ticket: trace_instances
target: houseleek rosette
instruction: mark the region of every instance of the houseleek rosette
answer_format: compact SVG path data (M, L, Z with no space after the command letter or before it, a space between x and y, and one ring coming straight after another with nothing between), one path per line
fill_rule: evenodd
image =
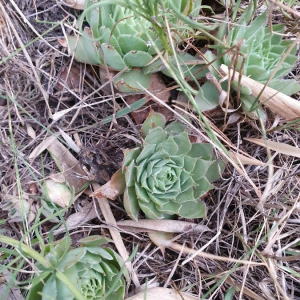
M216 161L212 146L204 143L191 143L189 137L188 132L182 124L178 122L174 122L165 127L165 120L163 115L151 112L143 125L143 131L145 138L142 146L129 150L124 150L123 172L125 176L126 187L124 195L124 205L128 214L132 219L137 220L140 209L149 219L156 219L171 218L176 215L187 218L198 218L206 216L206 205L199 199L213 187L212 182L218 178L224 167L222 162Z
M121 75L114 79L114 84L117 89L122 92L129 92L140 91L141 87L148 88L151 83L151 74L160 71L165 68L162 60L158 58L157 51L164 52L169 47L163 26L166 16L171 24L183 37L187 31L186 26L180 26L180 22L170 7L170 1L166 0L158 1L118 1L117 4L107 4L109 1L101 0L94 1L88 0L84 12L78 21L81 28L84 19L87 21L90 27L86 27L80 36L68 36L68 45L71 52L74 56L76 60L89 64L104 66L113 71L125 71ZM184 14L188 14L191 17L198 17L201 7L201 1L178 0L176 3L176 13L190 19ZM197 22L198 26L206 30L213 30L217 26L205 25ZM172 37L172 43L178 44L182 42L178 35ZM183 62L191 58L184 57ZM197 61L191 64L197 64Z
M128 70L114 81L116 88L123 92L130 92L140 90L140 86L136 83L138 82L147 89L151 81L151 74L146 75L140 70L136 69L132 70L134 68L142 68L150 62L156 52L154 47L149 41L148 34L152 39L158 48L162 50L162 44L151 28L151 23L143 18L136 16L132 10L118 4L109 4L101 5L101 1L87 1L85 10L83 14L91 27L85 29L80 37L72 36L68 36L68 45L76 60L90 64L99 65L103 67L107 66L111 70L115 71Z
M255 18L253 22L247 25L250 18L249 10L246 10L235 27L231 28L227 36L223 34L224 27L220 28L219 36L224 36L223 38L226 48L222 47L222 45L218 45L218 54L221 58L213 64L214 68L210 65L209 70L218 78L218 75L214 69L219 69L221 64L233 67L239 72L259 82L267 85L287 95L290 95L300 90L300 86L294 79L284 79L294 67L297 61L296 50L296 46L292 47L293 40L284 40L282 36L285 30L284 24L277 24L272 26L272 30L267 26L267 11ZM257 108L256 99L248 88L243 86L238 86L237 82L232 82L232 88L237 91L240 90L240 97L243 110L251 117L255 117L262 112L260 108ZM201 102L204 98L209 101L209 95L216 94L215 87L210 83L206 83L203 87L201 92L198 96L198 103L201 110ZM216 58L209 50L205 55L209 63L216 59ZM236 55L237 48L234 46L239 46L239 56ZM222 86L227 89L226 84Z
M100 236L91 236L80 241L81 246L73 249L69 249L69 245L67 239L63 240L50 251L46 256L46 258L53 268L47 269L41 266L37 266L40 270L39 276L33 279L33 285L28 296L28 300L50 299L65 300L75 300L74 292L69 289L65 283L58 279L55 269L63 273L87 300L124 300L125 282L119 275L123 262L119 255L110 248L103 247L109 240Z

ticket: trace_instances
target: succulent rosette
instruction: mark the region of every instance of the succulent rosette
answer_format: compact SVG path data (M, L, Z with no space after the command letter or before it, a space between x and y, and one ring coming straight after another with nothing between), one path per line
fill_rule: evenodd
M76 299L73 292L61 280L57 278L55 269L61 271L77 288L87 300L124 300L125 284L123 279L119 276L123 262L121 258L116 252L109 248L102 246L110 241L102 236L91 236L80 241L81 246L70 250L67 238L63 240L50 251L46 256L46 258L54 268L49 270L39 266L40 271L39 276L33 279L33 285L28 296L28 300L50 299L65 300L71 300Z
M139 211L142 210L146 216L151 219L156 219L171 218L176 215L187 218L200 218L206 216L206 206L200 199L203 195L213 188L212 182L220 177L220 175L224 168L224 164L216 159L211 145L204 143L191 143L186 128L179 122L173 122L165 127L165 119L163 115L157 113L151 112L143 125L142 130L145 138L142 146L129 150L124 150L123 172L125 176L126 187L124 195L124 206L129 216L134 220L138 220Z
M185 37L187 31L186 26L179 26L182 22L176 16L171 8L175 5L166 0L160 1L118 1L117 4L108 4L108 1L100 0L93 1L88 0L84 11L79 20L80 28L85 19L90 26L84 29L79 36L67 36L69 50L74 56L76 60L89 64L98 65L113 71L124 71L121 75L115 78L113 82L115 87L122 92L131 92L140 91L141 87L148 88L151 83L151 74L163 70L169 75L162 61L157 55L157 51L164 53L168 43L163 30L160 24L164 24L166 15L171 25ZM201 7L201 1L178 0L176 4L176 12L184 17L188 18L193 17L197 18ZM196 68L199 61L187 54L183 55L180 54L180 61L184 64L188 63L192 65L193 72L200 68ZM204 25L199 22L198 26L206 30L212 30L216 28L216 24L210 25ZM183 41L175 34L171 40L177 45ZM171 64L175 62L174 58L170 58ZM190 76L190 71L185 75ZM158 30L161 34L159 37ZM168 56L164 59L168 60Z
M153 30L149 21L141 17L135 16L134 12L124 4L124 6L116 4L112 4L100 5L95 7L92 5L102 2L98 0L97 2L87 1L86 7L83 14L91 27L85 29L80 37L68 36L68 45L76 60L90 64L99 65L103 67L107 66L111 70L116 71L127 70L121 76L115 79L114 83L116 88L123 92L129 92L141 90L138 82L147 89L151 82L151 75L143 73L139 68L143 68L153 60L153 57L156 53L155 47L162 50L162 43ZM155 44L155 46L150 42L148 35ZM141 13L145 7L140 7Z
M293 69L298 58L296 54L297 46L292 47L293 40L282 39L285 29L284 24L280 24L272 25L272 30L267 26L266 28L268 16L266 11L257 17L248 26L247 24L251 18L250 9L247 9L234 27L230 28L228 35L225 34L225 26L221 26L218 35L223 38L224 45L218 45L218 55L220 59L216 61L216 56L208 50L205 55L209 63L214 61L213 66L209 66L209 70L219 79L219 74L214 70L219 69L221 64L233 67L237 71L250 78L267 85L287 95L294 94L300 90L300 86L295 79L284 79ZM251 117L264 116L262 109L257 105L255 97L251 95L252 91L248 88L244 86L239 86L237 82L232 82L232 88L239 91L243 111ZM213 101L218 98L218 93L212 83L207 82L202 88L196 98L200 110L202 103L207 102L211 104L210 109L218 105L218 101ZM223 87L227 91L226 81ZM237 51L239 51L239 55L237 57Z

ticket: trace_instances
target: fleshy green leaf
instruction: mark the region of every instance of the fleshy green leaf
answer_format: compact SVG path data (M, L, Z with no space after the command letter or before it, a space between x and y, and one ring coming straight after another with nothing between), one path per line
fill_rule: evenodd
M213 182L219 178L220 178L225 169L225 163L220 159L211 164L206 173L205 177L211 182Z
M195 189L193 188L197 185L196 184L192 177L190 175L184 183L181 183L181 191L182 193L190 189L191 188Z
M192 172L193 179L196 181L200 180L203 176L204 177L207 172L212 164L212 161L210 161L198 159L195 165L195 167L193 171Z
M57 296L57 289L56 278L55 274L52 274L48 280L46 282L43 288L42 293L42 300L45 300L50 298L48 297L52 297L55 299Z
M185 78L196 78L196 79L205 77L207 70L202 60L200 60L186 52L181 52L176 54L179 64L178 66L174 57L169 62L171 66L172 67L176 69L180 68ZM163 67L162 71L166 76L172 77L168 69Z
M130 218L137 221L138 220L139 208L140 210L138 200L135 192L135 188L133 187L127 187L124 194L124 206L126 211Z
M247 76L250 76L251 78L259 81L260 80L267 79L269 75L269 71L262 67L256 66L248 66L247 69Z
M214 154L212 145L207 143L193 143L190 151L187 155L194 158L200 158L204 160L213 160Z
M156 58L155 61L154 61L143 68L144 75L145 74L150 74L158 72L165 68L165 67L161 59L160 58Z
M108 28L104 26L102 26L99 30L99 34L100 42L103 44L108 44L110 45L117 50L120 55L123 55L123 53L121 49L115 36L113 35L111 35L111 30Z
M219 78L220 77L217 71L220 67L222 63L221 59L217 60L208 66L208 70L217 78ZM206 51L206 53L204 55L207 60L207 63L210 63L216 59L216 56L210 51ZM218 51L220 51L219 49Z
M133 159L128 167L126 167L125 176L126 186L129 187L134 186L134 184L136 180L136 175L137 169L136 171L135 161L134 163Z
M254 36L261 27L264 27L267 21L267 11L266 11L257 17L255 19L249 27L245 30L244 35L244 39L246 40L250 38L252 36Z
M195 98L196 104L197 102L197 107L202 111L206 111L211 110L215 108L219 105L219 93L216 88L212 83L208 82L206 82L199 90Z
M300 85L297 81L292 79L284 80L274 79L267 85L278 91L290 96L291 95L296 93L300 91Z
M181 203L183 207L187 205L182 203L184 202L191 201L191 200L195 200L194 197L194 191L193 187L190 187L190 188L179 194L174 201L176 203Z
M151 83L151 75L146 75L142 72L135 69L131 70L132 71L122 73L121 75L115 78L113 82L115 86L120 92L129 93L141 91L142 89L143 88L148 89Z
M139 155L136 160L136 164L140 164L143 160L147 159L152 156L155 152L156 146L155 144L148 144L146 145L145 145L143 149Z
M239 84L237 81L234 81L231 83L231 87L236 91L238 91L239 90L241 94L246 95L252 95L252 91L251 89L244 85Z
M154 42L155 45L159 51L162 51L164 48L163 44L160 38L157 38ZM152 44L148 50L148 53L151 55L156 55L157 52L156 51L154 46Z
M148 116L144 122L142 126L142 130L143 136L145 136L149 133L150 129L154 128L155 127L159 127L163 128L165 125L166 121L164 115L157 113L152 110L151 110Z
M95 65L99 65L103 64L99 50L95 47L94 43L90 40L88 40L83 37L67 36L68 41L68 45L70 49L70 52L75 55L74 56L76 60L85 63Z
M263 68L264 64L263 60L263 56L262 58L261 55L254 53L253 53L247 58L248 60L248 65L253 65Z
M190 202L186 202L184 206L183 204L179 211L179 215L185 218L202 218L206 217L206 205L201 201L188 201Z
M146 52L133 50L124 55L124 58L123 58L126 65L130 67L143 67L152 61L152 56Z
M70 289L62 282L60 280L56 280L57 288L57 296L56 300L72 300L74 299L74 295ZM65 270L64 273L64 274L71 282L76 283L77 283L78 279L78 275L77 271L76 266L74 266L70 268ZM53 290L52 293L49 295L53 297Z
M257 107L257 100L254 96L250 95L241 95L242 107L243 111L247 114L247 116L254 119L258 119L260 117L261 119L265 119L264 114L261 108L259 107Z
M99 12L98 10L94 8L94 9L88 11L86 15L86 19L87 21L90 25L90 27L93 33L93 37L96 38L98 38L98 26L100 19ZM89 1L87 1L86 5L89 6Z
M42 272L37 276L32 279L32 284L28 294L26 300L41 300L42 298L42 296L40 294L44 286L44 283L47 279L51 273L50 271L46 271Z
M160 127L156 127L154 128L149 130L149 132L146 137L145 140L146 143L153 144L159 144L165 142L167 138L167 132L165 131Z
M105 61L109 67L113 68L114 70L118 70L120 71L127 68L122 57L119 53L112 45L106 43L102 43L101 46L103 53Z
M148 49L147 44L145 41L137 36L135 36L128 34L121 34L118 38L118 42L124 54L125 54L131 51L140 51L147 52Z
M213 189L213 185L210 183L206 177L203 177L197 182L198 184L194 190L194 195L195 199L198 199L204 195L210 190Z
M124 156L124 158L122 166L122 171L125 172L125 167L129 166L132 160L134 160L138 157L141 152L141 148L137 147L138 148L130 149L125 149L123 150Z
M86 253L87 248L83 247L80 247L82 248L73 249L68 252L63 258L60 262L59 266L60 270L64 271L70 268L80 261L85 255Z
M158 144L157 150L163 149L161 150L163 150L171 155L175 155L178 151L178 147L176 142L175 142L173 137L171 136L169 136L167 140L166 140L162 143L159 146Z
M147 192L146 191L143 187L141 187L140 183L136 182L135 185L135 190L137 199L147 203L151 202L150 201L150 199Z
M179 214L179 211L182 205L182 204L177 203L169 201L169 202L165 204L161 207L160 206L159 211L161 211L163 213L171 215Z
M62 240L54 247L53 251L52 251L54 255L57 259L58 260L60 260L63 256L69 249L71 245L71 241L69 237L68 236Z
M82 247L84 247L95 246L100 247L108 243L112 242L113 241L105 237L98 235L92 235L94 236L89 236L85 238L80 239L80 241L79 241Z
M161 195L153 193L149 193L149 197L152 202L156 207L158 209L164 205L167 201L162 199L159 196Z
M185 126L181 123L177 121L171 123L166 126L165 130L172 135L176 135L181 133L185 131Z
M159 211L155 206L153 202L146 203L142 202L139 202L140 207L141 209L148 218L156 220L157 219L164 219L168 217L168 215L164 213Z
M185 156L184 157L184 168L186 172L192 172L194 170L196 163L199 160L196 158L191 157L187 155Z
M178 146L178 150L176 154L177 155L187 154L191 149L192 147L192 145L189 139L188 134L187 132L184 132L178 135L174 136L174 140L177 144Z

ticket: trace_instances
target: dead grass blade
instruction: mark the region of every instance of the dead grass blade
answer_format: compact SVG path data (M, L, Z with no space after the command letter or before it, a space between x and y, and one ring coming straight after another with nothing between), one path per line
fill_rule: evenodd
M277 152L283 154L290 156L294 156L295 157L300 158L300 149L297 147L292 146L282 143L272 141L268 140L259 139L255 138L244 138L244 140L246 140L263 147L268 148Z
M240 163L244 165L250 165L263 166L266 165L262 162L250 156L245 156L239 153L233 152L234 151L229 151L229 154L232 159L237 163Z
M46 139L41 143L31 152L29 156L29 160L32 161L35 159L44 151L55 141L56 141L59 134L55 135L57 136L51 136Z
M235 71L233 80L239 82L243 85L247 87L251 90L254 97L260 97L257 99L275 113L287 120L295 119L300 117L300 102L278 91L252 79L241 74L241 80L239 80L240 76L239 72ZM231 75L232 71L228 69L227 65L221 65L220 70L226 75Z
M112 212L107 198L101 197L94 197L97 199L99 206L107 224L107 225L111 225L109 228L110 233L117 249L120 255L126 263L126 266L128 270L132 277L133 282L137 288L140 286L138 278L136 274L133 270L131 262L127 261L129 257L128 253L122 239L120 232L116 229L117 225L116 221ZM94 190L98 190L101 186L97 183L93 183L92 185Z
M152 288L148 290L144 291L141 292L133 296L126 299L127 300L146 300L144 299L151 300L194 300L198 299L198 297L190 295L191 294L178 292L172 289L159 287L155 287L157 288Z
M241 291L242 289L243 294L244 294L252 298L252 299L259 300L265 300L265 298L263 298L258 295L257 294L241 284L238 283L233 280L232 277L227 277L226 279L226 283L228 283L228 284L236 287L238 291Z
M95 210L93 203L91 202L90 204L84 207L79 211L69 216L67 220L66 221L66 225L69 231L70 230L79 227L93 219L97 218L97 213ZM61 233L65 231L65 225L61 225L60 228L54 231L54 234L57 234Z
M265 266L265 263L260 263L249 261L236 259L227 257L219 256L201 251L195 250L171 241L169 238L169 233L167 233L149 232L148 234L152 242L157 246L163 248L168 248L180 252L183 247L183 252L189 255L195 255L204 258L215 260L242 264L256 266L261 265Z
M173 220L156 220L142 219L137 222L130 220L117 221L117 225L124 230L137 233L142 232L159 232L178 233L182 233L190 231L195 232L201 233L207 231L212 231L207 226L203 225L196 224L183 221Z
M80 148L78 146L68 134L60 128L59 127L59 131L61 135L70 148L76 152L77 153L81 152L80 151Z

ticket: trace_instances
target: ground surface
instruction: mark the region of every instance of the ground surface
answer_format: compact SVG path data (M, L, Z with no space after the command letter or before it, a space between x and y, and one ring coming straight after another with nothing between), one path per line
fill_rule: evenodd
M85 178L92 179L103 185L119 167L123 157L121 149L134 147L136 140L140 139L139 130L141 125L130 115L103 125L99 123L125 104L120 97L114 105L112 93L102 91L97 67L86 66L73 60L58 40L64 38L65 33L69 33L79 12L70 8L58 5L55 1L4 1L0 3L0 92L0 177L2 204L9 194L17 195L20 190L29 197L33 212L40 206L41 189L39 183L58 171L55 163L47 150L32 161L28 158L43 141L54 133L63 132L74 140L81 152L70 151L86 170ZM278 154L273 156L273 176L267 166L246 166L244 171L248 178L239 173L229 164L221 180L215 183L217 189L204 198L208 208L208 219L185 220L207 226L211 229L200 234L191 230L179 236L177 242L193 249L203 248L205 252L219 256L263 262L265 266L250 266L207 258L194 258L183 266L182 262L189 256L166 248L163 254L150 240L147 233L136 233L128 229L120 235L129 254L138 245L138 251L133 260L133 265L139 283L171 287L203 296L217 283L216 289L204 299L224 299L224 295L232 288L237 288L232 299L300 299L299 236L299 158ZM232 144L262 162L267 163L269 158L265 149L242 139L246 137L262 138L262 131L260 122L240 119L237 123L227 125L223 133ZM73 245L83 236L94 234L110 235L107 224L96 200L83 193L65 214L65 219L87 207L96 208L98 216L81 224L71 230ZM275 119L266 122L267 135L270 140L300 147L298 128L284 126ZM1 233L19 240L30 225L4 221L1 227ZM128 219L123 207L122 198L118 198L110 206L116 221ZM296 19L284 19L278 9L273 12L273 21L283 20L295 32ZM254 184L261 193L268 189L263 212L256 207L260 200L250 181ZM44 222L38 230L44 238L53 226L52 222ZM210 119L219 129L224 125L224 115ZM73 108L56 120L51 119L51 115L68 108ZM0 210L0 220L10 219L7 210ZM21 282L28 279L28 274L20 272L16 278ZM136 286L131 282L126 289L131 294ZM296 64L294 74L299 77L299 68ZM63 238L64 234L59 232L54 239ZM170 80L164 79L167 86L172 87ZM35 236L33 231L28 239ZM25 45L26 49L17 51ZM267 180L273 178L272 184ZM287 254L296 256L292 258Z

